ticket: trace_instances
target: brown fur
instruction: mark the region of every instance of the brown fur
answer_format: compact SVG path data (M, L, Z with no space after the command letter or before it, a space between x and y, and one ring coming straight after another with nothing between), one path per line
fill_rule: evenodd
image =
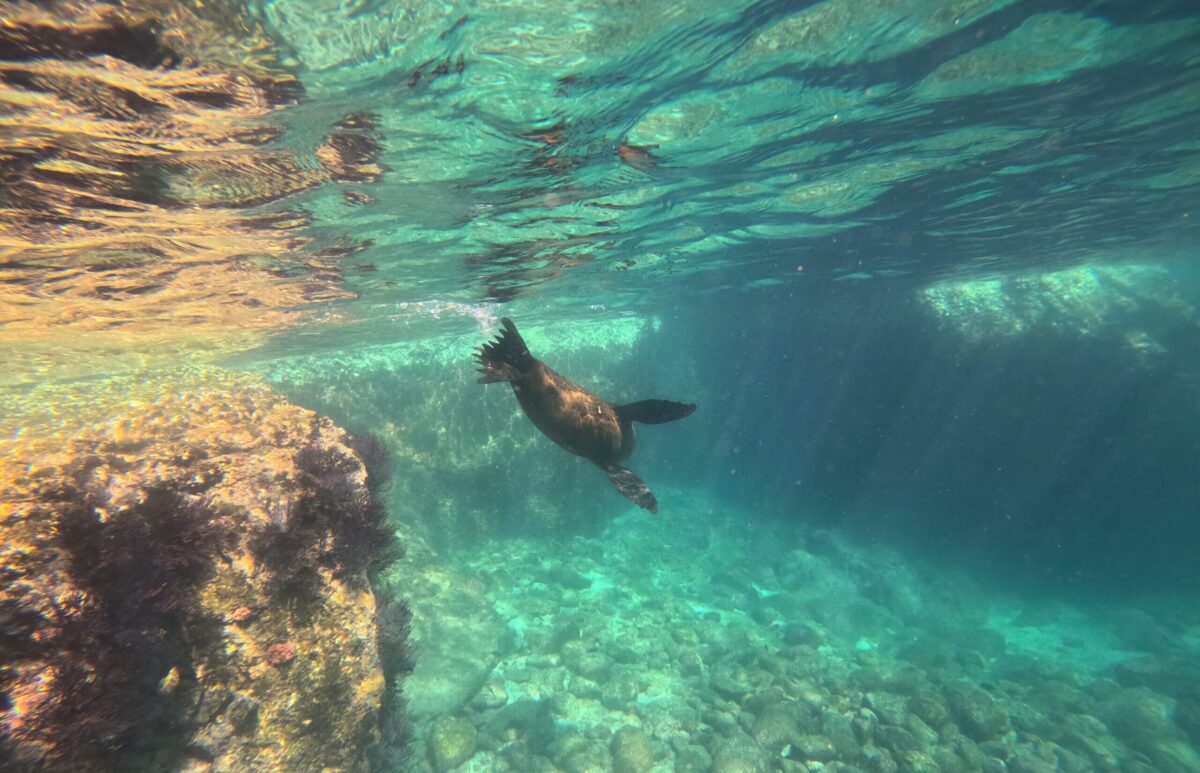
M512 385L517 398L525 413L544 434L566 450L586 458L603 467L629 457L635 446L635 433L631 423L622 424L611 404L558 374L537 360L532 368Z

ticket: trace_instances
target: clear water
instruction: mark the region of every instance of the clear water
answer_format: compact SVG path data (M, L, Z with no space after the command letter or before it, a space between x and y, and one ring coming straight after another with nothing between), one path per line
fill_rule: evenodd
M111 440L133 466L155 455L148 437L184 425L222 437L273 421L264 408L224 414L225 393L249 383L384 444L392 475L381 495L407 555L370 578L376 599L400 598L411 611L412 672L398 684L408 711L386 717L408 744L363 743L349 755L392 770L577 771L1200 770L1200 525L1200 274L1200 17L1194 2L1001 2L934 0L692 3L271 1L174 5L146 0L110 13L63 2L0 7L0 311L4 519L32 512L38 470L74 469L59 454ZM501 316L514 319L535 357L616 404L654 397L697 403L694 416L640 428L632 468L657 495L656 517L623 498L600 471L539 435L503 384L476 385L472 351L498 330ZM228 737L183 743L169 764L153 752L195 730L176 727L162 737L116 730L86 757L101 768L136 769L321 769L320 753L280 764L228 754ZM5 674L32 660L18 615L3 606ZM6 583L24 579L38 550L9 536ZM15 744L28 702L5 680L5 739ZM0 764L67 766L17 749ZM277 463L265 450L228 469ZM263 482L262 513L278 507Z

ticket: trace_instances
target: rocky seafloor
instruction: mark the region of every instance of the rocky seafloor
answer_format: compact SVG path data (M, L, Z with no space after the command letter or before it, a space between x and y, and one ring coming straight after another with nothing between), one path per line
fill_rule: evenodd
M664 488L662 517L631 513L615 519L602 535L555 541L508 539L438 558L419 549L390 573L390 586L406 594L413 609L417 667L404 688L416 729L410 768L421 771L1020 771L1200 771L1200 613L1168 602L1117 606L1019 598L955 572L820 529L774 525L694 493Z

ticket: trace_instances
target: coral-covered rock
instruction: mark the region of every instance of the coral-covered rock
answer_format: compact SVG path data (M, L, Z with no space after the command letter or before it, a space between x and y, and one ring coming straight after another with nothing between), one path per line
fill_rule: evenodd
M0 763L7 769L151 771L199 765L227 771L366 770L366 755L383 737L382 715L392 710L387 683L400 675L395 653L380 659L376 605L367 574L390 556L391 532L345 431L249 381L222 391L175 394L66 437L9 440L0 454L0 618L5 632L0 687Z

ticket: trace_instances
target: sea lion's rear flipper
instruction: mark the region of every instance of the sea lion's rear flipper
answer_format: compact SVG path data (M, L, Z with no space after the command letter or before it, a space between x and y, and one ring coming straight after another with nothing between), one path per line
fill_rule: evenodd
M603 467L610 480L625 497L636 504L652 513L657 513L657 503L654 496L645 483L637 476L629 470L614 464L611 464Z
M484 374L477 383L509 382L519 380L526 367L534 361L514 323L509 318L501 318L502 329L495 341L489 342L478 348L474 356L480 366L479 371Z
M635 421L647 424L660 424L684 418L692 414L697 409L695 404L654 399L650 399L613 407L621 421Z

